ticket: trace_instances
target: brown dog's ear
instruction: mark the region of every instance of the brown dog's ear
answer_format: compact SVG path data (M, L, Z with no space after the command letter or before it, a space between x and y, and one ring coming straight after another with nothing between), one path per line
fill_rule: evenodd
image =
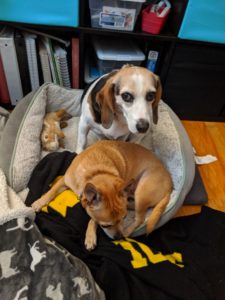
M138 183L139 179L134 179L134 178L130 180L123 190L124 190L128 198L129 197L134 196L135 191Z
M155 101L154 101L152 106L153 112L153 120L154 124L157 124L158 120L158 104L161 98L162 94L162 87L160 79L157 75L155 75L156 81L156 86L157 90L156 91L156 97Z
M100 196L95 186L91 183L87 183L85 187L83 193L83 197L86 205L87 204L89 206L95 206L99 204L100 202Z
M108 80L101 90L96 94L96 101L100 108L101 114L101 122L103 127L107 129L111 127L114 118L115 106L114 86L114 85L111 80Z

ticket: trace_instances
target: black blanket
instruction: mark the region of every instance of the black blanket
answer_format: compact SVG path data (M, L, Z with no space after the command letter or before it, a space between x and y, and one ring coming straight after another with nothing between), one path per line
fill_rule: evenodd
M144 299L164 300L174 299L199 300L204 299L223 300L225 293L225 214L203 206L201 214L174 219L148 236L142 236L135 238L113 241L106 236L100 227L97 232L98 238L97 247L92 251L87 251L84 246L84 239L87 225L89 218L77 199L75 195L70 194L61 199L55 200L37 214L36 222L42 233L52 238L63 246L74 255L83 260L90 269L96 281L105 292L107 299L119 300ZM32 175L28 186L30 190L25 204L29 205L47 191L57 176L62 176L76 154L65 151L61 153L53 153L46 156L37 166Z

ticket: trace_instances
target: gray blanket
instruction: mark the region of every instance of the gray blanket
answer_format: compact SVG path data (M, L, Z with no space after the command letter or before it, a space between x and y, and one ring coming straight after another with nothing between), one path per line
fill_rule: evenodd
M0 272L0 299L8 300L43 299L65 300L80 299L105 299L104 295L93 279L92 275L86 265L80 260L69 253L54 242L45 239L39 231L33 221L33 213L32 209L25 206L18 196L7 184L2 170L0 168Z

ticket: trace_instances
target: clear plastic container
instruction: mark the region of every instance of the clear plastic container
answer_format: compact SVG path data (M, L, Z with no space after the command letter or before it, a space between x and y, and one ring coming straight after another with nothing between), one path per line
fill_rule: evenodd
M102 38L98 37L93 39L93 45L96 53L97 59L97 63L100 75L111 72L113 69L117 69L121 68L125 64L130 64L140 66L145 59L145 55L134 42L130 40L110 39Z
M142 5L146 0L105 0L89 0L89 4L91 19L91 26L99 28L106 28L118 30L132 31L134 27L137 17L140 12Z

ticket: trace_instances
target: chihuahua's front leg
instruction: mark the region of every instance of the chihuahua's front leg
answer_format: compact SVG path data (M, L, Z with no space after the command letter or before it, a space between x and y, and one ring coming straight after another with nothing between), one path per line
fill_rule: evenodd
M50 201L54 199L57 195L67 189L67 185L66 187L64 180L64 177L61 177L51 188L51 189L40 198L33 202L31 206L36 212L39 212L43 206L47 205Z
M89 124L88 126L87 121L83 115L81 115L79 122L78 129L77 144L76 148L76 152L77 154L81 153L84 149L86 145L87 141L87 136L90 129Z
M91 221L89 221L85 237L85 246L88 251L92 250L96 247L97 241L97 235L96 230L97 232L97 226L98 226L96 222L92 219L89 220Z

